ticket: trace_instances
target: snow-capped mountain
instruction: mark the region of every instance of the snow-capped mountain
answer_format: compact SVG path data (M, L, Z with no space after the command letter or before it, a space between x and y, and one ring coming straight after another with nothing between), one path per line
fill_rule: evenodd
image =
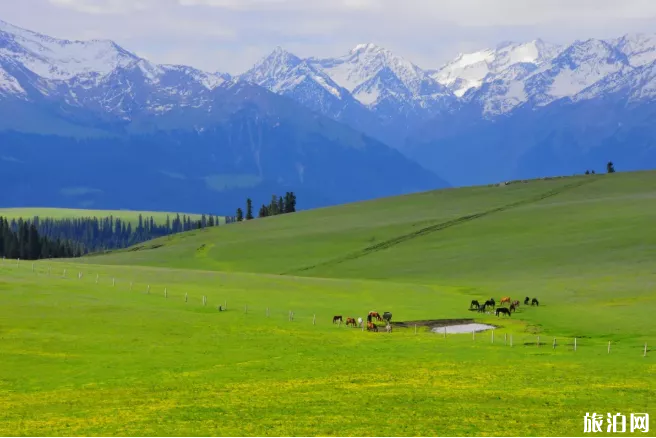
M370 108L376 108L389 99L404 101L419 108L428 109L452 100L452 94L445 88L430 78L428 74L412 63L375 44L360 44L351 50L347 55L332 59L321 59L311 58L309 62L319 68L329 76L338 84L351 92L358 101Z
M431 76L440 83L450 88L456 96L461 97L470 89L481 87L484 82L489 82L495 79L506 70L520 64L540 66L550 61L559 53L561 47L537 39L528 43L517 43L507 42L498 45L496 49L489 49L467 54L461 54L455 59L436 71L431 72Z
M651 163L651 114L656 113L656 35L634 34L606 40L591 39L560 46L537 39L529 42L505 42L492 49L463 54L436 70L426 70L376 44L361 44L337 58L301 58L278 47L241 76L206 72L187 66L155 64L109 41L72 41L56 39L0 22L0 129L31 129L37 125L50 133L98 134L97 129L141 132L162 129L214 133L215 137L257 151L263 145L254 139L261 120L287 120L286 131L269 131L293 143L299 130L309 145L314 141L312 129L323 132L330 119L332 129L350 127L347 144L358 144L358 135L372 137L403 152L439 175L447 175L453 182L466 184L474 180L464 162L474 157L485 163L476 172L477 183L487 178L525 176L545 163L557 163L568 172L591 157L600 158L601 152L591 153L597 141L611 152L621 145L620 157L629 149L626 138L640 138L641 163ZM241 131L217 132L216 124L232 118L237 112ZM287 171L309 177L300 158ZM608 120L620 127L614 131L598 121ZM267 165L255 159L257 172L263 172ZM576 155L576 145L584 145L587 152ZM578 162L562 165L574 155ZM233 149L237 161L243 158ZM30 117L43 121L36 125ZM623 138L612 137L622 131Z
M11 157L0 161L0 183L8 194L1 201L10 206L40 205L61 207L132 208L172 211L203 211L219 209L229 214L247 198L268 203L272 194L293 190L306 208L446 186L446 182L385 144L332 119L342 117L352 122L369 117L375 126L375 116L323 73L309 64L297 61L280 50L259 68L261 73L273 72L279 88L254 69L249 80L265 86L260 86L219 73L208 73L187 66L154 64L107 41L75 41L59 40L2 23L0 33L0 157ZM304 106L282 95L289 91L308 97ZM313 103L318 111L306 110Z

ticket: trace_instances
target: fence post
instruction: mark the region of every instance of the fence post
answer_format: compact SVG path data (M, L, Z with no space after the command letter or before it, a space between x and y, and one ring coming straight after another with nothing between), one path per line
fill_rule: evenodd
M113 278L112 281L112 285L114 288L115 284L115 278Z
M557 348L556 347L556 339L554 336L553 343L553 349Z
M207 300L206 296L203 296L203 306L206 306Z
M415 323L415 336L417 333L417 326Z
M313 317L313 325L316 325L316 314L314 314Z
M66 273L67 271L65 268L63 272L63 277L66 277Z
M167 288L165 288L164 291L164 297L167 298Z
M98 282L99 278L99 274L97 274L95 281L96 285Z
M224 303L224 310L227 310L227 300L225 300Z
M245 314L247 314L248 313L248 309L246 304L245 309Z
M541 346L540 345L540 337L538 334L537 339L537 347Z
M491 343L494 343L494 330L492 330L491 337Z
M32 263L32 272L34 272L34 263Z
M511 333L510 338L510 347L514 346L513 345L513 336Z
M21 258L17 258L17 265L19 265L20 259Z
M577 339L575 336L574 341L574 351L577 351Z
M78 274L78 280L81 280L82 276L82 274L80 271Z
M446 337L447 333L446 326L444 328L444 334L443 332L444 338L445 340L447 336Z
M508 334L504 333L504 345L507 345L507 335Z
M611 341L609 341L608 344L608 354L610 353L611 343Z
M148 285L147 288L147 294L149 294L150 290L150 285Z
M647 343L645 343L644 350L643 358L644 357L648 356L647 355Z
M134 282L130 282L130 289L128 290L132 291L133 283Z
M472 330L472 340L475 341L475 332L476 331Z
M188 293L185 293L185 303L188 302Z

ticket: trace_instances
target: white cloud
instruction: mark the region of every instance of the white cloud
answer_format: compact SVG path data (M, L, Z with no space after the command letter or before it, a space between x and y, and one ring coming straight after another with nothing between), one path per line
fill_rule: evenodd
M205 69L240 73L279 44L302 56L332 56L346 52L357 43L372 42L389 48L425 68L434 68L461 52L489 47L505 40L527 40L539 37L559 43L592 37L609 38L636 31L653 32L656 27L656 1L650 0L29 0L11 1L2 0L4 20L54 36L74 39L109 38L139 54L148 53L154 62L184 63Z

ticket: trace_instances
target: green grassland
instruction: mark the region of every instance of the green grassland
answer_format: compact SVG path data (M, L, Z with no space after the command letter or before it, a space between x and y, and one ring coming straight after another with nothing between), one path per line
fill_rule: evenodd
M93 217L103 218L111 216L134 224L138 224L138 218L140 214L145 218L153 217L156 223L164 223L168 215L172 221L178 213L166 212L141 211L119 210L97 210L77 209L55 208L0 208L0 216L12 219L31 219L37 216L40 218L63 219L69 219ZM199 214L186 214L194 220L199 220L202 216ZM181 217L185 213L179 213Z
M656 328L651 319L656 311L656 232L656 173L644 172L527 182L497 187L475 187L416 194L268 218L162 238L131 249L70 261L4 262L0 267L0 369L0 435L387 435L582 436L585 412L647 412L656 417ZM394 333L371 333L330 323L333 315L360 317L372 310L393 311L395 321L471 318L496 325L493 343L491 332L444 336L420 327L395 328ZM510 318L468 312L470 299L539 297L540 307L523 306ZM216 307L227 303L229 311L219 312ZM643 358L644 343L652 346Z

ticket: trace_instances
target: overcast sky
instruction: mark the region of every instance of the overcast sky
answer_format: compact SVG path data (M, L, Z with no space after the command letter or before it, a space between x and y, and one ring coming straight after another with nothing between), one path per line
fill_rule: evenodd
M507 40L526 41L538 38L562 44L576 39L617 37L630 32L656 32L656 0L0 0L0 18L13 24L60 38L77 39L105 38L114 40L125 48L158 63L188 64L205 70L240 73L279 45L300 56L334 56L343 54L359 43L372 42L398 53L423 68L436 68L459 53L490 47Z

